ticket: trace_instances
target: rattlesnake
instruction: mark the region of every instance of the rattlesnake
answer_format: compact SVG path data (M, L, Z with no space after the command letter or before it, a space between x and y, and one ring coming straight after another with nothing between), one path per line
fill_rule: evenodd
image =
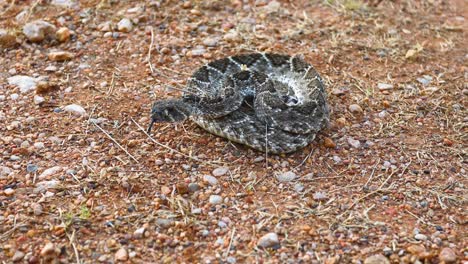
M229 57L213 61L199 68L188 81L185 91L181 98L156 101L152 107L151 116L152 121L148 129L148 133L155 122L178 122L189 118L206 130L217 135L261 151L275 154L292 152L308 145L315 137L318 132L328 124L329 118L329 111L326 100L326 94L322 80L316 70L299 56L292 57L285 55L266 53L254 53Z

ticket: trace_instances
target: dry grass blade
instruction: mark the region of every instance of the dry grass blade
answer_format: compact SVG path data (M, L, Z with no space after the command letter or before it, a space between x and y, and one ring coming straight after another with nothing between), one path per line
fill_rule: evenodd
M92 123L100 130L110 139L121 149L131 158L136 162L139 163L139 161L132 155L122 146L111 136L102 128L97 124L94 122Z

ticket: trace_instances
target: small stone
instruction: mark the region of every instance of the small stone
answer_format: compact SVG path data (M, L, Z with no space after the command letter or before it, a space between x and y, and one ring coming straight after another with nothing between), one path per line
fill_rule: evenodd
M26 168L27 172L32 173L36 172L38 168L38 166L34 164L27 164Z
M327 148L334 148L336 147L336 143L330 138L326 137L324 139L324 146Z
M144 237L146 230L146 228L145 227L141 227L134 231L134 234L133 234L135 238L140 239Z
M290 171L286 171L288 172L281 173L275 176L279 182L288 182L292 181L297 178L297 176L294 172Z
M11 32L7 31L3 29L0 29L0 48L10 48L14 47L19 44L16 41L16 36Z
M202 46L196 46L195 48L191 50L188 54L193 57L197 56L201 56L205 54L206 52L205 48Z
M52 181L45 181L39 182L36 184L36 188L33 191L33 193L43 193L47 190L49 189L53 189L57 187L59 185L59 181L55 180L50 180Z
M37 95L35 95L34 98L34 102L37 106L38 105L42 104L45 100L45 98L41 96Z
M115 253L114 257L115 261L124 261L128 260L128 253L126 249L125 248L121 248Z
M35 149L39 150L44 148L45 146L46 145L42 142L35 142L33 145ZM37 167L36 168L37 170Z
M407 249L408 252L414 255L419 256L423 255L426 251L427 250L423 247L425 246L417 245L410 245Z
M448 264L449 263L456 263L457 259L457 256L454 251L450 248L449 248L445 247L447 248L443 248L439 254L439 257L440 261L444 262Z
M49 72L56 72L58 68L56 66L50 65L48 66L44 69L44 71Z
M358 105L357 104L353 104L349 106L348 109L351 113L356 113L358 114L363 113L363 109Z
M223 39L229 42L235 42L239 40L239 35L235 30L231 30L225 34L223 38L225 38Z
M337 88L333 90L332 89L332 94L340 96L341 95L343 95L349 92L349 88L347 87L339 87L341 88Z
M43 212L43 208L41 204L37 203L36 203L32 205L33 212L35 216L40 216Z
M171 227L174 223L174 220L171 219L159 218L157 219L156 220L156 224L161 227L163 228L167 228Z
M304 189L304 185L303 185L299 183L298 183L294 185L294 190L297 192L302 192Z
M21 93L25 93L35 89L37 84L37 79L32 77L20 75L16 75L16 76L9 77L7 80L10 85L15 85L19 87Z
M423 77L416 78L418 79L416 80L424 86L426 86L430 84L432 80L432 77L428 75L424 75Z
M62 109L66 112L68 112L74 114L78 116L82 116L86 114L86 110L81 106L76 104L71 104L66 106Z
M222 203L223 200L221 196L217 195L210 195L209 199L209 203L213 204L213 205Z
M62 169L63 168L59 166L56 166L49 168L43 171L38 177L39 181L40 180L48 178L53 175L61 171Z
M57 253L56 250L55 245L53 243L49 242L43 247L40 253L41 256L44 257L49 257L56 254Z
M53 51L48 54L48 58L52 61L65 61L70 60L74 58L74 54L70 52L64 51Z
M203 45L210 47L214 47L217 46L218 42L218 39L216 38L207 38L203 40Z
M415 239L421 241L425 241L427 240L427 236L423 234L419 234L421 233L415 235Z
M53 5L65 8L78 8L80 3L75 0L52 0L51 3Z
M183 183L180 183L176 184L176 189L179 194L187 194L189 191L188 186L187 184L182 182Z
M260 238L257 243L257 246L263 248L271 248L276 249L280 247L280 244L278 236L276 233L268 233Z
M98 30L100 30L102 32L109 32L113 30L113 26L111 22L109 21L101 23L97 26Z
M230 256L226 258L226 262L230 264L235 264L236 262L236 258L231 256Z
M382 83L378 83L378 85L377 85L379 90L389 90L393 89L394 86L392 84Z
M63 27L59 29L58 29L56 33L56 37L58 41L62 42L66 42L70 39L71 35L71 31L67 27Z
M211 185L216 185L218 184L218 180L214 177L210 175L204 175L203 177L204 181L208 182Z
M15 190L11 188L7 188L3 191L6 196L10 196L14 195L15 191Z
M195 183L189 183L188 186L189 192L195 192L199 190L200 188L199 184Z
M123 32L129 32L133 30L133 24L130 19L126 18L124 18L118 22L117 27L118 31Z
M380 254L378 254L370 256L365 259L364 264L390 264L390 261L384 256Z
M23 259L25 255L22 251L17 250L17 252L16 250L11 260L14 262L17 262Z
M37 20L26 24L23 28L23 32L27 39L32 42L38 42L42 41L46 38L50 38L53 37L56 31L56 27L53 25L47 22L41 20Z
M229 170L229 168L225 167L219 167L217 168L212 171L212 175L216 177L219 177L225 175Z
M321 201L326 200L328 199L326 193L322 192L315 192L313 195L313 199L316 200Z
M354 148L359 148L360 146L360 141L358 140L356 140L351 137L350 136L347 140L349 145L353 147Z
M447 146L452 146L453 145L453 141L447 138L444 138L443 140L443 144Z

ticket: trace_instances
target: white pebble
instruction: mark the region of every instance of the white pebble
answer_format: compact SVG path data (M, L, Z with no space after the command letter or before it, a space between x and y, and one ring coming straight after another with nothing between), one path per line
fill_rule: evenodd
M354 148L359 148L360 146L360 141L358 140L356 140L351 137L349 137L348 140L349 145L353 147Z
M208 182L211 185L216 185L218 184L218 180L214 177L210 175L204 175L203 177L204 181Z
M130 19L126 18L122 18L124 19L120 20L117 26L118 30L122 32L129 32L133 30L133 24Z
M280 244L278 236L276 233L268 233L260 238L257 243L258 248L259 247L266 248L275 248L279 246Z
M209 203L214 204L218 204L222 203L223 200L221 196L217 195L211 195L209 198Z
M289 182L295 180L297 176L294 172L290 171L286 171L288 172L281 173L276 176L276 177L279 182Z
M21 75L14 75L16 76L9 77L7 80L10 85L15 85L19 87L21 93L25 93L35 89L38 80L35 78L27 76Z
M225 167L219 167L217 168L212 171L212 175L216 177L222 176L226 174L229 170L229 168Z
M389 90L393 89L393 85L392 84L382 83L378 83L378 89L383 90Z
M86 110L81 106L76 104L71 104L66 106L62 109L65 111L68 112L75 114L79 116L82 116L86 114Z
M34 102L37 106L38 105L42 103L45 101L45 98L41 96L37 95L35 95L34 98Z
M50 168L49 168L43 171L38 177L40 179L44 179L57 173L61 171L62 169L62 167L60 166L55 166Z
M39 149L37 150L42 149L45 147L45 146L43 142L37 142L35 143L34 144L34 148Z

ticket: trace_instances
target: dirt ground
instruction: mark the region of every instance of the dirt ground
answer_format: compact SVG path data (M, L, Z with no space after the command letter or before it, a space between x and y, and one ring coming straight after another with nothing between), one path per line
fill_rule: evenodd
M467 222L467 110L467 2L430 0L362 1L358 0L298 1L95 1L26 1L0 1L0 263L43 263L51 262L74 263L295 263L468 263ZM212 135L188 121L181 124L156 124L150 138L144 131L148 125L151 104L154 100L178 95L194 69L214 59L253 51L300 54L316 68L326 82L331 113L331 125L310 146L293 154L274 156L261 153ZM51 25L44 36L34 39L22 32L26 23L41 19ZM27 92L14 82L14 76L27 76L33 84Z

